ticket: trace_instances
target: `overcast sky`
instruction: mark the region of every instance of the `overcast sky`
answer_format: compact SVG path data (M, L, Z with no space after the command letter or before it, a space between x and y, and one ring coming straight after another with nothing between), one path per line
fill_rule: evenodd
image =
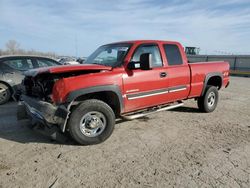
M20 43L22 48L39 50L44 52L49 51L55 52L62 55L70 55L87 56L101 44L117 41L136 39L149 39L172 40L180 41L185 46L196 46L201 48L201 53L216 53L216 51L221 51L235 53L246 53L250 54L250 0L185 0L121 0L123 1L115 0L54 0L0 0L0 48L4 48L5 43L9 40L14 39Z

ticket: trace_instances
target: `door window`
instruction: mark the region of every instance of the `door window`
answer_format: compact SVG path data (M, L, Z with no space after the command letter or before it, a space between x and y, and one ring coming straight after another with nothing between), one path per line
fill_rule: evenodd
M14 69L22 71L25 71L33 68L33 65L31 60L30 59L26 59L22 58L24 59L15 59L3 61L5 62L3 63Z
M151 53L152 55L152 66L155 67L161 67L162 65L162 61L159 49L157 45L143 45L139 47L138 47L135 52L131 60L131 61L138 62L140 61L140 58L141 54L146 53Z
M52 61L45 59L37 59L38 67L42 67L55 66L60 64L58 62L58 64L53 61Z

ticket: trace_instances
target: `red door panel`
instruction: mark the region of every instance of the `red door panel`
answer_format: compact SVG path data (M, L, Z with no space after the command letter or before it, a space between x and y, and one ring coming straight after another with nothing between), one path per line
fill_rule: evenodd
M164 103L168 101L168 95L167 97L168 89L168 81L167 77L161 77L161 73L165 73L166 72L166 68L160 67L162 68L156 68L152 70L145 70L147 71L139 70L134 70L130 72L132 73L125 74L123 75L123 79L125 98L125 111L127 112L136 110L155 105Z

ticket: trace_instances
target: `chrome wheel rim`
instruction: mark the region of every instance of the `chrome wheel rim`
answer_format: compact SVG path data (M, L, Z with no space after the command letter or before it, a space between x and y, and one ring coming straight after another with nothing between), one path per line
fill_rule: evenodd
M105 129L107 121L105 117L102 113L96 111L93 111L89 112L82 117L80 123L80 130L82 134L88 137L95 137L101 134Z
M7 93L7 89L2 87L0 87L0 102L2 102L6 100L8 94Z
M208 96L208 105L210 108L214 105L216 98L216 96L214 92L210 92Z

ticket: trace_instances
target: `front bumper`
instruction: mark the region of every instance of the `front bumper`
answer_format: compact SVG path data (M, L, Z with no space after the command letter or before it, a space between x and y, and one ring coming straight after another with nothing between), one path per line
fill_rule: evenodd
M40 123L45 125L49 127L51 127L55 125L59 126L62 131L64 132L65 127L65 123L67 119L69 112L65 106L63 105L55 106L50 103L34 98L24 95L22 95L21 98L22 102L21 100L18 105L17 114L18 120L25 119L25 116L31 118L34 124L35 123Z

